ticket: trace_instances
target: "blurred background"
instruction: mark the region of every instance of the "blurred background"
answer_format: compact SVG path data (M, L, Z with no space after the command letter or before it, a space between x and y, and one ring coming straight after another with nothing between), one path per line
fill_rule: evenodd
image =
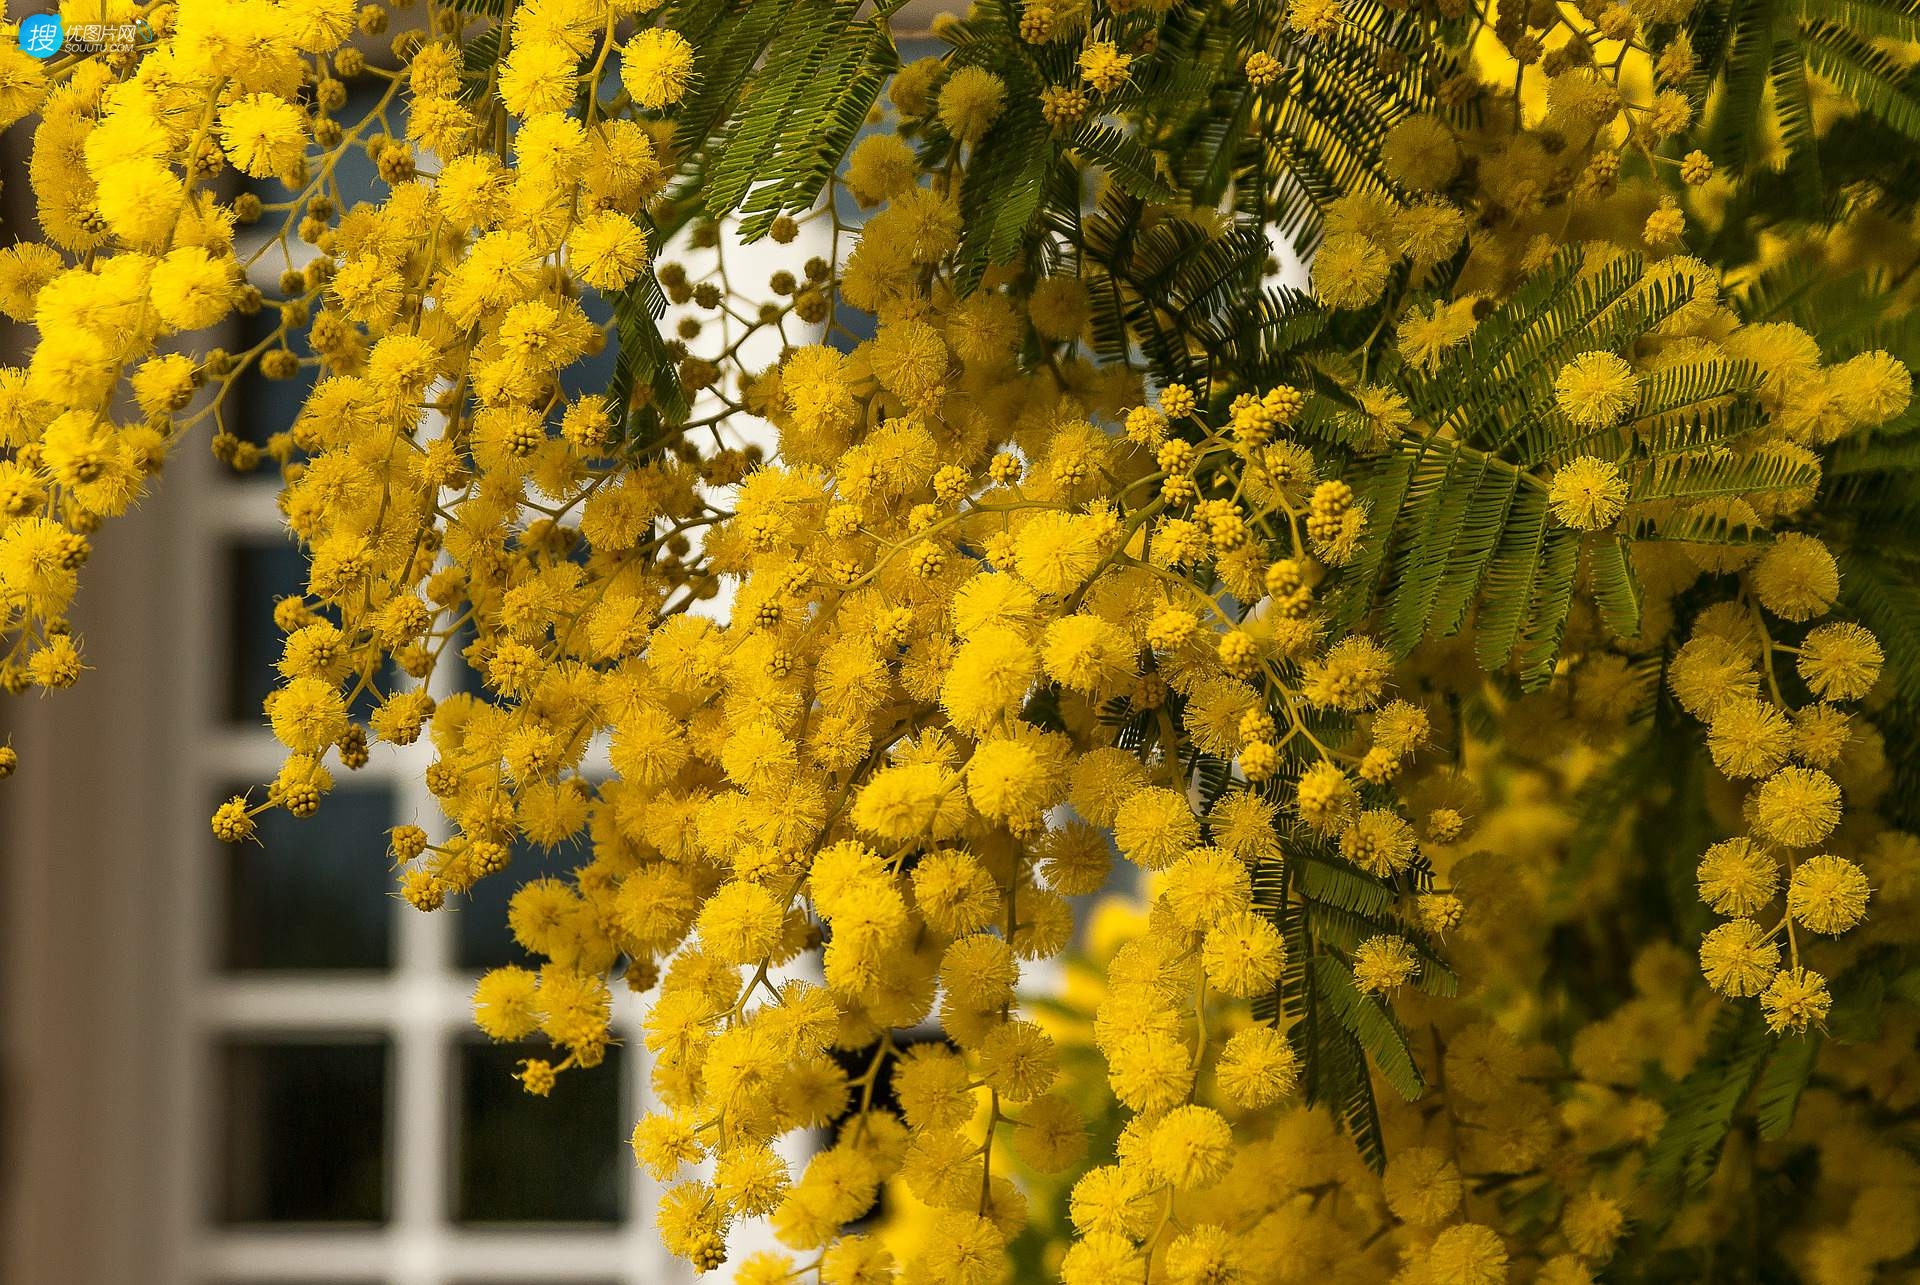
M379 750L306 822L269 813L257 844L220 845L206 821L217 802L272 778L282 758L260 714L279 649L272 604L301 590L306 565L281 526L274 469L236 476L215 462L200 435L180 446L139 511L99 531L73 619L90 671L74 690L0 701L0 742L16 746L22 767L0 790L0 1282L44 1285L650 1285L687 1279L649 1233L652 1184L636 1170L624 1140L644 1103L647 1073L631 996L616 1019L627 1039L597 1069L566 1074L550 1100L527 1097L510 1075L530 1049L490 1045L470 1027L469 992L484 968L525 959L505 928L506 898L523 878L571 862L520 851L512 877L484 882L469 903L424 916L393 897L385 831L405 821L436 829L439 814L420 780L429 749ZM314 372L290 381L242 378L223 410L227 428L256 443L288 425ZM31 121L0 137L0 245L37 237L26 167ZM342 167L343 196L378 199L370 162L357 152ZM271 332L272 312L236 321L223 343L237 352ZM0 365L23 362L31 334L0 317ZM253 279L268 289L288 262L277 250L260 258ZM603 385L610 354L576 373L581 386ZM788 249L778 266L794 267L825 240ZM904 58L934 52L931 40L902 40ZM8 4L12 20L51 6Z
M275 468L238 476L211 458L204 428L179 446L139 510L96 533L73 619L90 670L73 690L0 699L0 742L16 746L22 766L0 789L0 1285L673 1285L691 1276L659 1247L648 1223L657 1188L634 1164L625 1140L648 1098L638 1001L617 988L617 1046L598 1069L566 1073L550 1099L529 1098L510 1075L536 1049L488 1044L470 1025L470 989L485 968L527 961L506 929L506 900L523 879L572 866L572 854L516 850L512 870L439 914L419 914L394 897L385 832L407 821L440 833L439 813L421 780L431 747L376 747L368 767L346 773L313 819L262 816L259 844L216 842L207 821L218 802L272 778L283 757L260 712L281 646L272 606L304 585L305 559L283 531ZM241 377L222 409L226 428L257 444L289 425L315 375L305 366L293 381ZM26 170L31 121L0 136L0 245L37 237ZM825 223L814 222L793 246L725 247L735 288L831 250ZM939 53L929 29L940 0L913 0L892 20L903 62ZM371 162L356 150L338 168L344 201L381 199ZM314 253L294 240L259 256L251 278L271 294L280 272ZM273 331L272 311L235 321L220 342L239 352ZM24 361L31 332L0 317L0 366ZM572 391L604 387L611 351L566 373ZM846 347L871 332L871 318L847 312L831 341ZM363 82L337 118L356 122L380 94ZM753 1225L731 1238L732 1263L771 1239ZM713 260L667 247L697 280ZM840 223L857 228L865 213L841 192ZM1290 251L1275 247L1291 285L1304 277ZM439 672L435 690L456 690L472 677ZM9 19L52 7L7 0ZM243 261L266 234L243 228ZM419 15L396 10L396 31Z
M271 778L281 757L260 715L279 649L272 604L302 588L305 560L280 527L275 470L234 476L189 440L137 513L98 532L74 621L92 672L72 691L6 701L0 722L23 767L0 791L0 1268L9 1283L189 1285L452 1285L672 1281L683 1275L651 1241L643 1211L650 1206L623 1139L639 1109L646 1074L631 1040L594 1070L566 1075L550 1100L532 1099L509 1077L523 1049L490 1045L470 1029L468 994L480 970L524 958L505 928L506 880L492 881L450 914L418 915L392 896L384 832L402 821L437 822L417 751L379 753L306 822L270 813L257 844L221 845L205 820L216 802ZM255 442L288 425L313 375L291 381L241 380L229 401L226 426ZM34 234L23 154L31 136L17 128L0 156L0 245ZM271 311L235 324L225 346L244 349L272 330ZM17 325L0 333L0 361L22 361L29 336ZM374 197L370 163L356 153L361 169L342 180ZM561 862L517 853L515 877ZM268 254L255 277L269 286L284 263Z

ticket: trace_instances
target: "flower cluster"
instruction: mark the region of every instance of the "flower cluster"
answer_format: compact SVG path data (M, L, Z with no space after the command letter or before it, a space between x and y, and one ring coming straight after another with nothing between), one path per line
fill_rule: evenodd
M1691 637L1676 655L1668 680L1677 699L1708 726L1708 746L1716 767L1731 781L1753 784L1743 811L1748 832L1713 844L1699 860L1700 898L1727 921L1709 932L1700 946L1701 965L1713 989L1730 996L1758 996L1771 1028L1799 1030L1826 1017L1831 1001L1825 977L1801 964L1801 934L1838 935L1856 926L1867 913L1871 892L1867 874L1855 861L1825 851L1843 823L1843 789L1832 775L1857 732L1848 705L1871 691L1884 659L1874 635L1854 623L1828 623L1806 630L1797 646L1773 638L1774 630L1828 611L1838 586L1832 557L1814 536L1788 535L1773 545L1743 573L1744 599L1717 604L1700 614ZM1779 669L1788 655L1806 698L1797 706L1784 694ZM1756 919L1784 892L1784 911L1769 928Z
M36 116L31 174L42 238L0 249L0 310L34 332L24 365L0 368L0 686L64 688L85 666L68 617L95 529L132 508L175 447L200 435L236 471L278 470L280 511L309 563L304 591L277 604L278 679L260 714L287 753L275 780L216 809L216 836L245 842L267 808L313 816L341 772L417 744L440 815L390 832L398 892L426 913L503 879L524 961L479 978L473 1017L488 1037L528 1046L518 1078L535 1095L606 1057L623 991L637 995L654 1099L632 1130L666 1245L703 1271L723 1265L734 1228L763 1218L781 1247L730 1265L745 1283L995 1282L1029 1248L1067 1285L1393 1279L1412 1285L1582 1284L1639 1235L1711 1247L1720 1209L1671 1227L1670 1176L1702 1167L1685 1082L1728 1062L1717 1002L1810 1049L1845 969L1895 958L1920 927L1920 845L1891 821L1889 750L1868 719L1907 638L1851 618L1840 557L1854 535L1823 506L1827 460L1903 423L1912 382L1897 356L1775 318L1688 231L1727 182L1694 147L1687 4L1376 6L1295 0L1251 21L1201 6L1040 1L940 23L949 51L890 71L885 103L823 121L851 145L797 206L766 204L797 165L750 106L797 74L686 9L636 0L522 0L499 18L437 5L384 43L389 10L340 0L190 0L146 8L151 48L42 64L0 47L0 127ZM1787 1252L1834 1281L1912 1253L1920 1169L1871 1137L1871 1102L1912 1113L1897 1064L1908 1013L1808 1097L1828 1226ZM1324 164L1292 98L1362 63L1421 102L1380 116L1363 164ZM1686 795L1694 746L1675 709L1702 723L1715 781L1684 815L1691 851L1615 824ZM302 382L299 413L258 441L232 420L235 388L254 377ZM1054 202L1022 228L989 199L1018 143L1042 159L1021 194ZM1307 293L1267 289L1271 227L1312 243ZM1647 893L1682 859L1718 924ZM787 257L762 281L744 279L736 234L751 224ZM1237 103L1222 129L1151 113ZM527 846L564 854L551 876L515 868ZM236 314L265 337L230 351Z

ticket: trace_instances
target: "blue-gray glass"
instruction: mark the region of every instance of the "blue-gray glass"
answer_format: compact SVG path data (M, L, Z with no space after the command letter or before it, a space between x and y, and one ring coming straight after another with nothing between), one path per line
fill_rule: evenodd
M379 1224L388 1218L390 1044L377 1036L322 1041L232 1036L216 1048L215 1109L221 1158L213 1212L215 1221L227 1224Z
M938 56L949 48L945 42L933 37L922 36L901 38L895 44L902 65L925 58ZM842 227L857 231L872 211L862 207L842 182L834 188L835 209ZM896 122L884 94L880 103L889 110L887 118L882 122L867 121L856 132L852 146L857 147L860 141L875 133L893 132ZM846 238L842 250L851 249L852 240Z
M471 625L462 624L440 654L435 673L437 677L446 679L455 691L467 693L484 699L490 696L483 674L466 659L465 652L475 639Z
M378 179L376 166L363 147L344 148L334 168L337 191L345 210L358 202L377 202L386 199L388 187ZM349 82L346 103L333 117L351 130L377 106L387 87L387 81L369 76ZM363 137L376 132L384 132L394 139L404 139L407 126L406 97L398 94L388 103L384 127L377 123L364 132Z
M467 895L449 899L445 912L454 914L456 963L460 968L476 970L512 964L526 965L535 960L514 940L508 921L508 909L512 894L528 881L543 875L565 878L585 858L578 848L568 844L549 852L520 839L511 845L508 869L482 878Z
M456 1099L451 1219L460 1224L617 1223L623 1215L631 1156L622 1157L621 1048L611 1048L599 1067L562 1072L549 1098L533 1097L513 1078L521 1059L551 1055L546 1045L499 1045L462 1040L454 1048Z
M610 334L606 346L597 354L583 358L562 370L558 376L564 397L571 400L585 393L604 393L611 380L617 358L618 346L617 336ZM587 317L597 325L605 326L612 318L612 305L593 288L583 288L578 301Z
M222 426L243 439L263 445L272 433L288 429L319 373L316 366L302 366L291 380L268 380L260 375L257 360L238 378L223 407ZM385 199L389 189L378 181L376 167L362 147L347 147L339 154L332 171L337 190L326 193L337 198L343 212L359 202L375 203ZM228 345L234 353L248 351L275 332L279 323L277 286L271 278L291 265L276 247L263 254L260 261L269 279L254 278L265 290L269 301L256 316L238 318L238 332ZM333 117L350 128L380 101L386 82L370 78L350 85L346 105ZM286 202L292 193L277 180L247 180L241 187L269 204ZM314 355L307 343L307 326L293 327L284 342L302 360ZM387 134L403 137L407 118L399 97L389 104ZM315 312L329 304L324 294L311 304Z
M836 294L837 301L833 318L833 327L826 340L829 345L848 353L861 342L872 339L876 331L876 317L848 304ZM862 207L844 183L834 189L835 211L843 228L856 233L873 211ZM948 47L944 42L931 37L912 37L899 40L896 47L903 64L924 58L940 56ZM871 134L891 131L894 125L890 121L881 123L867 122L855 134L854 146ZM841 253L851 250L853 237L842 239Z
M278 683L277 665L285 637L274 622L274 605L281 598L303 592L308 567L304 553L290 539L270 542L232 545L228 557L228 603L230 633L227 714L233 721L252 726L265 726L263 702Z
M276 807L257 818L258 842L216 843L225 874L221 966L224 970L386 970L393 964L394 881L389 867L387 829L395 822L395 795L389 787L344 784L326 797L318 814L301 820ZM221 800L244 791L249 783L237 783L220 796Z
M289 539L235 544L229 547L226 604L230 614L227 687L227 719L246 726L264 727L267 721L262 702L281 681L276 667L286 639L274 621L274 608L279 599L304 593L308 567L306 554ZM378 701L375 691L360 691L348 709L353 718L364 722ZM399 686L398 669L388 663L377 682L382 693Z
M232 390L221 406L221 427L245 440L264 446L271 434L291 428L319 374L317 367L302 364L289 379L269 379L262 375L258 359L237 376ZM237 317L237 338L231 341L234 353L249 351L275 333L279 323L279 310L271 302L252 317ZM305 326L300 326L271 346L288 346L301 359L312 357ZM276 467L268 460L258 473L244 474L221 470L225 476L240 481L274 475ZM277 292L269 290L270 299Z

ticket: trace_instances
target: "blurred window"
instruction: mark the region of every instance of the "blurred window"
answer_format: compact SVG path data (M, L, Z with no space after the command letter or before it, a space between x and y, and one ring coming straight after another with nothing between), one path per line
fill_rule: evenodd
M549 1099L529 1098L512 1075L540 1047L487 1044L471 1027L470 990L485 968L530 961L505 925L508 896L528 876L571 869L578 855L515 845L512 874L482 881L470 896L436 914L418 914L395 897L385 832L407 822L443 837L441 816L422 779L433 749L375 745L368 766L349 772L330 759L337 786L310 820L268 812L255 843L219 845L204 828L190 898L198 947L189 978L197 1018L182 1057L203 1097L194 1104L191 1285L669 1285L693 1276L660 1246L649 1225L659 1188L637 1168L623 1140L649 1099L638 999L616 989L616 1045L599 1068L566 1072ZM302 590L306 559L284 530L274 463L240 476L200 458L169 469L168 488L187 491L195 542L181 553L198 582L195 653L220 659L197 684L196 723L178 737L207 806L272 779L283 759L262 715L282 643L273 604ZM305 364L293 380L269 381L250 369L220 408L221 428L261 447L289 426L317 372ZM729 246L727 263L743 282L852 245L815 220L795 245ZM316 252L296 240L276 244L266 225L241 231L241 258L263 247L250 277L272 298L282 272L302 268ZM383 197L370 162L354 149L332 175L341 208ZM275 342L278 315L272 307L236 323L227 345L235 354ZM454 643L432 684L437 696L477 688ZM615 354L612 349L566 374L568 392L604 387ZM732 1237L730 1262L774 1243L764 1226L748 1225ZM380 94L358 87L338 119L356 122ZM674 308L662 328L698 313L722 343L726 324L692 307ZM842 196L839 224L851 232L867 215ZM718 260L668 249L699 277ZM902 41L903 59L934 53L933 41ZM393 104L384 128L402 135L404 112ZM788 331L787 342L819 341L819 328ZM263 202L288 200L277 184L259 184ZM597 320L607 309L591 292L582 304ZM757 440L752 422L731 426L743 441ZM779 337L765 335L765 361L778 356ZM298 335L289 346L303 361L312 355ZM364 719L372 698L363 693L353 712ZM388 672L382 690L410 681Z
M195 936L188 1082L198 1086L189 1235L191 1285L655 1285L691 1279L649 1232L654 1192L622 1141L645 1104L646 1070L633 997L621 996L615 1019L621 1042L597 1069L566 1073L549 1099L530 1098L512 1075L539 1048L489 1045L472 1030L469 994L485 967L526 960L504 925L507 895L528 872L575 865L577 855L517 848L515 874L484 881L472 896L438 914L418 914L395 897L386 832L410 821L441 837L440 813L421 781L432 747L374 746L368 765L354 772L329 759L337 786L309 820L272 810L260 819L257 841L224 846L202 826L194 871ZM272 620L275 601L303 590L305 557L284 531L273 462L243 476L198 459L169 471L168 488L187 491L195 545L184 553L201 578L195 654L213 656L195 726L169 743L184 747L206 808L272 779L283 757L266 726L261 703L274 686L282 636ZM261 446L289 424L316 372L305 365L292 381L242 376L221 408L224 429ZM311 259L311 246L269 246L251 269L253 282L274 296L281 272ZM354 161L336 171L343 205L378 197L370 165ZM277 316L271 308L234 326L230 351L272 342ZM262 243L262 232L243 228L242 258ZM260 185L263 201L286 201L277 185ZM365 107L351 102L340 118L353 121ZM410 681L389 672L381 689ZM579 378L605 383L598 367Z

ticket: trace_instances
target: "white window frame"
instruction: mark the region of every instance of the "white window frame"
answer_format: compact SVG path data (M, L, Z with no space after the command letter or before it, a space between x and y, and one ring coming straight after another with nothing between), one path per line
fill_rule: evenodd
M652 1233L650 1185L642 1172L630 1172L620 1226L478 1227L451 1223L450 1181L456 1145L454 1044L472 1031L471 975L455 966L453 909L427 915L395 900L391 970L371 976L316 973L220 973L215 960L218 867L208 854L206 804L227 781L270 781L285 754L266 729L224 722L219 666L193 666L171 690L179 707L167 722L188 732L184 761L192 778L174 823L185 860L171 913L187 946L173 954L177 989L189 999L188 1017L171 1049L176 1084L203 1087L181 1096L169 1152L181 1168L169 1186L193 1281L378 1281L390 1285L587 1280L652 1285L685 1277ZM215 1051L228 1036L324 1038L379 1032L389 1040L387 1224L373 1229L220 1227L209 1222L220 1104L212 1099ZM221 655L233 608L221 576L233 546L287 539L273 479L214 478L212 460L196 451L192 479L168 478L188 492L183 576L190 626L203 634L188 640L187 655ZM351 778L392 790L398 823L411 820L439 838L445 825L422 777L434 751L426 740L409 747L375 746L369 763ZM614 1029L621 1042L621 1118L635 1119L649 1091L637 996L616 994Z
M391 969L382 973L223 973L218 967L220 868L207 817L216 792L236 781L270 781L284 754L267 730L225 719L232 602L227 575L234 546L287 539L270 465L254 478L237 479L209 456L203 428L180 444L140 510L99 531L73 618L90 668L77 688L45 698L0 698L0 742L18 746L24 765L0 790L0 1280L71 1285L257 1285L277 1281L316 1285L680 1285L694 1274L659 1243L651 1219L662 1185L626 1162L622 1224L457 1225L450 1220L456 1119L456 1042L472 1032L469 972L455 968L453 911L423 915L396 901ZM218 1048L230 1036L315 1040L374 1034L388 1039L386 1223L378 1228L218 1224L212 1216L221 1154ZM411 820L438 838L445 824L422 778L432 748L377 746L355 779L391 789L396 823ZM652 1100L639 997L615 986L613 1031L621 1041L621 1121L631 1124ZM17 129L0 140L0 229L33 227L23 159L30 137ZM817 222L801 245L728 247L743 281L829 248ZM759 1218L729 1234L729 1267L776 1242ZM899 40L924 35L939 0L912 0L892 21ZM810 1142L798 1136L780 1146L798 1173ZM772 444L766 426L742 422L737 440ZM9 335L0 321L0 363L20 362ZM722 615L727 595L701 609Z
M25 764L0 803L0 871L4 871L4 1099L10 1110L0 1276L25 1282L185 1285L297 1281L314 1285L477 1285L482 1282L660 1285L692 1279L651 1230L657 1186L626 1157L621 1224L460 1225L450 1221L457 1120L456 1043L471 1033L471 972L455 967L455 909L426 915L393 901L391 969L382 973L222 972L218 960L221 866L206 811L233 781L270 781L284 754L267 729L226 720L232 548L287 539L271 473L236 479L196 441L182 444L143 510L102 528L75 618L91 669L77 688L45 699L10 699L0 734L20 747ZM222 1141L218 1048L230 1036L303 1040L365 1034L387 1039L385 1225L372 1227L221 1225L212 1218ZM379 746L353 778L391 789L396 815L439 834L445 824L422 780L431 745ZM616 987L613 1030L622 1043L620 1119L631 1123L649 1098L640 998Z

